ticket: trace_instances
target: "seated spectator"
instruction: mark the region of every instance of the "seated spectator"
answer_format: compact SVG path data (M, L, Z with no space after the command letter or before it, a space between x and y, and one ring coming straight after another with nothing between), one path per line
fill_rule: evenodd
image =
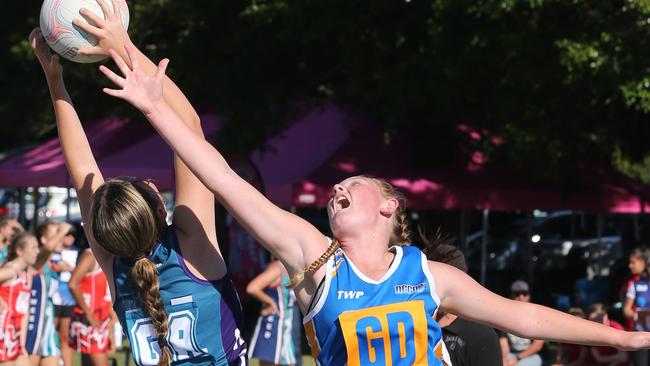
M628 360L628 353L612 347L597 346L595 347L590 347L590 358L591 364L607 366L625 366L629 365ZM607 312L603 304L598 303L591 305L588 309L588 317L590 320L602 323L616 329L623 330L623 326L614 320L610 320Z
M586 364L589 351L589 347L581 345L559 343L556 352L556 362L551 366L581 366ZM586 319L586 315L582 309L578 307L573 307L569 309L568 313L575 316Z
M503 358L503 366L542 366L542 360L539 354L543 347L545 341L539 340L533 340L519 337L513 334L501 332L500 341ZM517 280L511 284L511 298L517 301L530 302L530 291L529 286L525 281Z

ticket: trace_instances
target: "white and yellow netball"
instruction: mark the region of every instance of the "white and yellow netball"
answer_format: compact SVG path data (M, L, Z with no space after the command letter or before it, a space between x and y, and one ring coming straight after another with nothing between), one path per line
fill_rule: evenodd
M108 56L94 55L89 56L79 54L78 51L83 48L94 46L98 43L97 39L80 28L71 23L76 18L83 22L87 22L79 13L80 8L85 8L96 14L101 18L105 18L102 10L96 0L44 0L41 10L40 17L40 27L44 37L48 44L56 53L69 60L81 63L90 63L100 61ZM129 17L129 12L127 4L125 0L116 0L122 23L126 29L128 29ZM110 10L113 11L112 0L104 0Z

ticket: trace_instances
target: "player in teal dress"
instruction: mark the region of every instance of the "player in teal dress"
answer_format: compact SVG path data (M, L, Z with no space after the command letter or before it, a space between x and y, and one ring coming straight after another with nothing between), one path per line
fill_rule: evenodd
M131 177L121 177L105 181L90 148L89 143L64 83L58 56L51 54L39 29L35 29L30 36L32 46L45 74L52 99L61 145L73 186L77 191L86 235L93 253L108 281L118 318L130 340L134 360L140 365L245 365L247 347L240 333L242 312L217 241L215 224L214 197L179 159L175 160L175 198L175 204L170 227L166 221L166 204L153 181ZM99 39L98 47L79 51L105 53L107 44L125 51L124 44L130 45L134 64L155 73L156 65L134 47L121 24L120 17L109 8L105 1L97 0L105 16L101 17L83 9L79 12L89 23L75 20L74 24ZM164 78L164 97L196 134L203 136L200 120L196 112L180 90L170 79Z

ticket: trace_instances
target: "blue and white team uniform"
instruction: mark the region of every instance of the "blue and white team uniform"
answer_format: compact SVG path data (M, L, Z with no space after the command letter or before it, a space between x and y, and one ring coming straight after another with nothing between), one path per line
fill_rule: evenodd
M247 365L247 346L240 333L243 323L241 306L232 282L228 276L216 281L202 280L193 275L186 266L179 247L174 225L168 227L161 241L156 244L148 258L155 263L159 276L160 292L169 321L169 330L166 340L170 347L172 365ZM140 305L133 288L130 272L132 264L126 259L116 258L114 262L114 278L116 297L113 307L130 342L134 362L138 365L154 366L159 363L160 347L151 320Z
M71 277L72 273L68 271L64 271L55 274L55 278L58 282L57 289L52 298L53 303L55 307L55 316L60 317L66 317L71 318L73 309L76 304L76 301L69 289L68 284ZM71 247L60 252L56 252L51 255L50 260L53 263L57 264L63 261L74 267L76 264L79 252L77 247Z
M319 365L346 365L350 366L369 365L443 365L443 347L442 334L435 317L440 302L433 277L429 269L426 257L418 248L394 246L388 249L396 254L386 274L378 281L372 280L359 271L340 248L328 260L322 290L317 296L304 319L304 326L313 354Z
M650 280L643 278L641 278L631 283L630 283L626 293L626 297L634 300L634 303L637 311L646 311L650 310ZM641 318L634 323L635 331L650 331L650 323L643 324L642 321L650 322L650 318L646 317Z
M4 262L5 259L8 253L8 251L9 243L8 243L4 245L2 249L0 249L0 263Z
M279 313L259 317L256 326L253 336L250 343L250 359L254 358L278 365L292 365L297 363L300 351L300 345L295 338L295 318L299 316L299 312L295 302L295 295L293 291L285 286L290 285L290 280L287 274L283 271L281 284L275 287L263 290L276 303Z
M32 281L28 322L25 345L26 352L30 355L38 355L44 357L57 356L61 356L60 344L54 321L54 306L52 299L57 290L58 281L55 279L56 275L46 263L42 270L34 275Z

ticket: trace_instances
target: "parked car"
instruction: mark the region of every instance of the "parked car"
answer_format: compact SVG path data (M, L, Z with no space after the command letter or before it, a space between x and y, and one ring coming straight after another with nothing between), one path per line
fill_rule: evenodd
M582 261L591 275L607 275L609 268L617 260L622 257L621 237L618 228L618 221L615 215L600 215L600 235L597 215L570 211L559 211L535 216L529 226L527 219L518 219L511 222L505 230L488 231L488 239L486 265L489 270L503 270L507 269L522 270L527 269L531 261L537 271L551 271L565 269L571 260ZM480 267L483 230L468 235L468 262L471 267Z
M79 204L75 190L71 189L55 187L48 187L46 188L39 188L39 192L41 196L45 196L46 201L45 205L38 210L39 221L44 219L56 221L62 221L66 220L71 221L81 221L81 216Z
M0 189L0 207L3 207L6 214L11 217L18 217L20 210L20 200L21 191L23 194L25 217L28 220L32 220L36 211L36 207L42 207L46 202L45 197L39 196L37 202L35 202L34 192L34 188L17 189L13 188L7 189Z

